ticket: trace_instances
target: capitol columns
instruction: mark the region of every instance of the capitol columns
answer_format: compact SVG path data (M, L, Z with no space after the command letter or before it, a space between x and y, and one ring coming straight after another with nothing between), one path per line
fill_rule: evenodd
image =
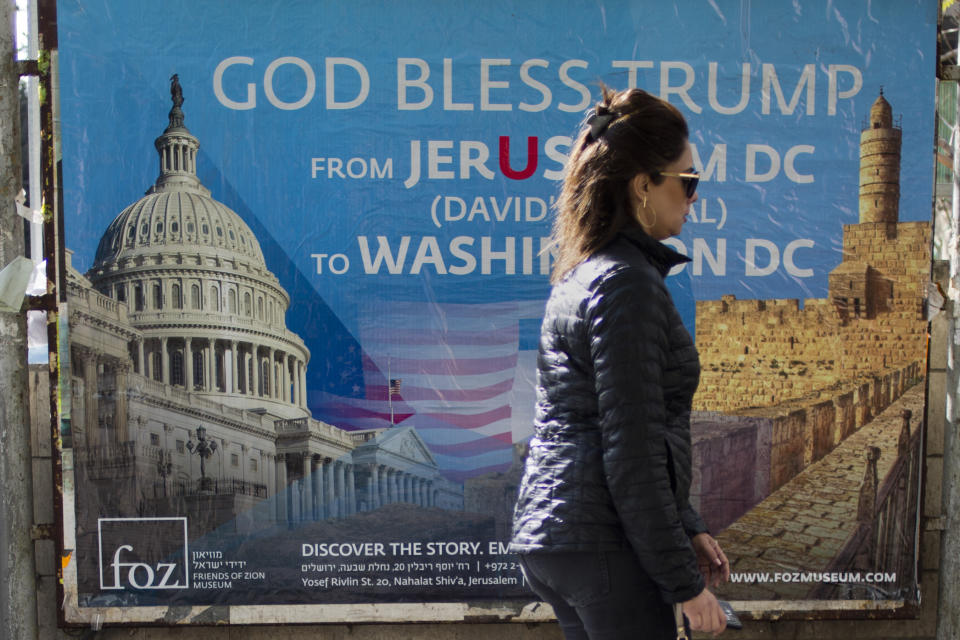
M170 368L169 364L168 341L168 337L160 337L160 354L162 375L161 380L163 384L168 385L170 384Z
M318 456L317 461L316 473L314 474L315 486L314 484L317 507L317 519L322 520L326 518L325 507L325 472L326 466L324 456Z
M400 502L399 489L400 485L399 478L400 472L396 469L391 469L388 476L390 480L389 486L391 503L396 503Z
M287 387L290 391L290 396L287 401L296 406L299 406L299 380L296 374L297 362L295 356L291 354L285 358L285 367L288 373Z
M379 472L378 465L371 463L369 466L368 495L368 510L376 510L380 505L378 487L379 489Z
M347 499L347 507L345 515L350 516L355 514L357 510L356 485L355 474L355 464L347 464L347 485L346 489Z
M267 496L275 495L276 491L275 482L275 456L267 453L261 449L260 456L262 463L262 477L264 485L266 486Z
M324 475L324 456L319 454L314 454L314 468L312 490L314 498L314 520L321 521L325 519L324 492L325 492Z
M330 458L325 458L325 475L324 479L326 495L325 497L326 507L326 513L328 518L334 518L336 515L335 504L336 506L334 460Z
M138 352L138 366L139 370L138 373L142 376L149 377L147 372L148 370L146 361L145 346L145 338L142 336L138 336L136 340Z
M128 426L128 376L130 369L130 364L127 362L117 363L115 370L115 389L114 391L115 403L114 425L117 443L129 441Z
M381 465L381 504L385 505L394 503L393 492L393 472L391 468L385 465Z
M205 391L213 391L215 388L215 382L214 378L215 370L214 364L215 356L215 342L213 338L209 338L206 342L204 363L205 373L205 377L203 386Z
M295 370L296 362L294 354L285 354L284 367L286 374L287 382L286 380L287 402L296 406L297 402L298 390L295 381Z
M267 370L269 375L265 376L268 383L268 388L263 390L264 391L263 395L269 398L276 398L276 379L275 356L275 350L271 347L267 347L267 360L269 364Z
M379 478L380 481L379 486L379 495L378 506L382 506L389 504L388 483L388 468L384 466L380 465L382 468Z
M255 343L251 343L251 358L253 366L253 372L254 376L251 382L251 396L264 396L264 389L262 388L263 378L261 373L262 363L262 357L260 353L260 347Z
M94 440L98 438L97 426L99 411L98 401L99 395L97 376L97 356L90 348L74 346L74 352L81 357L84 383L84 427L86 431L86 440L88 445L100 444Z
M287 501L289 493L287 488L286 458L285 454L276 454L276 491L275 495L276 503L276 514L278 522L283 523L287 521Z
M273 368L276 387L275 391L274 399L282 402L285 394L284 383L284 374L282 366L283 352L280 350L275 350L273 354Z
M276 389L274 400L283 401L285 393L284 386L284 375L282 366L283 354L282 350L276 350L273 355L272 366Z
M239 372L241 363L238 348L238 341L233 339L229 341L230 347L230 360L231 366L229 367L230 373L230 379L228 382L228 392L233 393L239 393Z
M252 343L245 342L240 344L239 351L239 366L242 372L241 378L243 382L242 394L252 396L252 381L250 373L252 356L250 350ZM246 345L250 345L249 349Z
M312 471L313 455L308 451L303 454L303 501L304 505L302 513L302 520L311 521L315 519L314 512L314 495L313 490Z
M193 338L185 337L184 340L185 345L184 354L185 379L186 389L189 393L194 391L194 365L192 343Z
M295 356L291 354L288 358L286 363L289 370L289 385L291 392L290 403L296 406L300 406L300 394L298 368L298 362Z
M300 396L300 402L299 406L302 408L307 408L308 399L306 397L306 391L307 387L306 382L306 362L298 360L298 378L301 391Z
M256 395L256 369L255 365L256 345L251 342L248 349L244 354L244 372L245 390L246 394L252 397Z
M340 460L335 462L335 468L336 472L335 479L335 493L336 497L334 517L346 517L347 494L345 482L345 466L344 461Z

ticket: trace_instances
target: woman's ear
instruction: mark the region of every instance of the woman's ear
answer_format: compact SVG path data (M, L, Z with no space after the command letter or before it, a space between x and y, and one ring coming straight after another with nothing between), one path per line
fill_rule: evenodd
M637 203L646 199L649 182L649 176L644 173L638 173L630 182L631 196Z

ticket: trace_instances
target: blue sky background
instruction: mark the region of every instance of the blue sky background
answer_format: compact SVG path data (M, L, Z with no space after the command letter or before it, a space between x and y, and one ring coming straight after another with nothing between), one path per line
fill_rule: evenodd
M928 2L795 1L791 3L711 2L489 2L479 12L473 2L244 2L223 3L63 0L58 5L67 244L80 271L88 269L101 234L120 211L143 195L158 175L153 141L167 125L170 75L178 72L183 88L186 125L200 141L199 175L214 196L239 213L258 234L269 266L296 300L320 299L350 332L360 317L394 300L470 303L544 299L549 288L543 275L440 275L428 266L418 275L362 274L357 236L386 235L395 247L403 235L412 237L408 265L423 236L434 236L449 262L448 244L456 235L476 238L471 252L478 255L481 236L500 249L507 238L548 236L550 222L463 222L436 229L429 212L434 198L447 195L465 198L552 197L559 183L543 178L543 169L558 166L541 155L546 138L573 135L584 113L562 111L556 105L578 102L580 95L561 81L559 67L566 60L583 60L587 68L570 68L569 75L597 95L597 81L624 88L628 74L611 66L613 60L651 60L654 68L640 71L638 85L659 93L661 60L691 64L696 76L688 95L703 111L698 114L674 95L671 99L689 119L693 139L705 157L715 144L727 144L727 179L703 181L700 192L711 216L718 214L721 198L728 211L725 225L688 223L679 240L689 249L697 237L714 251L720 238L727 242L726 274L685 274L670 283L692 328L693 299L826 296L828 272L840 262L842 224L857 222L859 132L881 87L903 125L900 220L930 220L932 173L936 3ZM488 147L494 179L426 181L407 190L410 140L480 141ZM280 110L269 104L264 91L264 73L271 60L294 55L309 64L316 77L315 98L299 110ZM798 157L797 170L815 177L813 184L796 184L783 177L760 183L745 182L745 145L766 144L782 153L794 145L813 145L815 153ZM369 71L370 93L363 105L349 110L326 109L324 60L329 57L353 58ZM768 239L781 248L798 239L812 239L815 247L796 252L798 267L814 270L811 277L792 277L782 267L767 277L746 277L742 261L746 238ZM806 64L815 66L814 115L807 115L805 93L792 114L761 113L761 67L772 63L788 101ZM434 102L427 110L398 110L397 58L421 58L430 65ZM311 157L393 159L392 180L310 178ZM509 180L497 171L497 141L510 135L513 167L523 167L527 136L540 139L540 168L529 180ZM256 109L228 110L214 95L213 76L218 63L231 56L253 57L253 66L233 66L225 73L224 92L241 100L247 83L256 83ZM740 98L740 66L751 64L750 104L741 114L722 115L709 108L707 75L712 61L719 65L719 103L732 106ZM837 114L827 115L828 65L853 65L863 74L857 95L837 101ZM493 100L514 105L511 111L480 111L480 58L510 59L512 65L492 68L491 78L510 87L490 92ZM519 102L538 103L542 96L521 80L519 64L533 58L549 64L530 73L553 92L549 109L537 112L519 110ZM287 64L273 75L277 98L291 103L305 93L304 73ZM313 253L344 253L352 262L348 274L317 274ZM452 100L476 104L473 111L443 110L443 59L452 60ZM356 75L341 67L336 75L336 96L341 102L357 94ZM287 315L291 326L305 326L312 309L300 303ZM849 88L850 76L840 75L840 89ZM670 82L679 84L682 74L674 70Z

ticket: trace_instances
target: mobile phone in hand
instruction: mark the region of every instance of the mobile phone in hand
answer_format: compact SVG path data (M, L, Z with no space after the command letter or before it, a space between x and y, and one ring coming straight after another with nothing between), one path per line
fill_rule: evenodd
M726 624L727 628L737 630L742 629L743 625L731 606L729 602L722 600L718 600L719 605L723 611L726 618Z

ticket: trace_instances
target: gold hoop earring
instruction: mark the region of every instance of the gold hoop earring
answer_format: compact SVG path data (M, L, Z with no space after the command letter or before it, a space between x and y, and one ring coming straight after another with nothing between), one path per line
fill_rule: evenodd
M652 222L646 223L642 220L640 222L644 229L648 230L652 228L656 225L657 221L657 213L654 207L649 208L653 215L653 218Z
M647 207L647 199L645 195L643 198L641 211L645 211L649 208L653 215L653 221L648 223L644 221L644 217L639 211L637 214L638 221L645 230L649 230L655 226L657 221L657 212L653 206Z

